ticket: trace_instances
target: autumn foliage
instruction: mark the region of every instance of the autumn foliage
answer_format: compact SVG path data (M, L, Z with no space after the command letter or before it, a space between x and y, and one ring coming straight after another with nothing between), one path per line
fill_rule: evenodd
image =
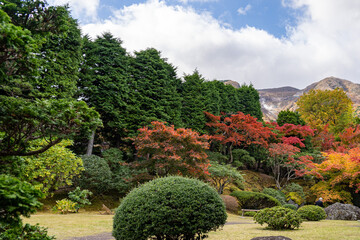
M204 135L201 136L196 132L190 129L186 129L182 128L176 129L172 126L166 126L164 122L153 121L150 127L144 127L140 129L138 136L133 140L137 151L137 156L141 158L137 161L134 164L142 169L147 169L147 174L151 176L181 175L188 176L204 177L209 174L207 170L209 164L205 150L209 148L208 140L208 136Z
M351 203L351 192L360 192L360 148L349 149L348 153L333 152L329 153L322 153L327 158L323 163L308 165L307 171L308 169L307 175L312 175L320 180L317 184L312 187L312 191L318 195L323 197L324 201L331 202L339 201L347 203Z
M245 148L252 144L268 147L268 139L275 136L275 135L270 128L265 126L255 118L250 115L246 115L240 111L236 114L228 116L224 114L217 116L207 112L204 113L210 121L206 125L214 129L216 133L209 137L212 140L217 141L226 146L227 153L230 155L230 162L232 162L232 148L235 146L239 146Z

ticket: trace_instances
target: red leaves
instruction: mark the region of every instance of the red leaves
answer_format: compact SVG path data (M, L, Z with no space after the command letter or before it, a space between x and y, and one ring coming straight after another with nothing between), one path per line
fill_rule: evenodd
M144 127L139 130L139 135L133 140L138 153L138 157L143 157L147 159L138 163L141 167L147 167L150 174L155 174L161 176L169 174L176 174L196 176L198 177L208 174L207 169L208 164L207 155L204 150L209 148L208 140L208 136L205 135L201 136L196 132L189 129L180 128L176 129L172 126L167 126L162 122L155 121L151 123L151 127Z
M210 137L210 138L223 144L231 143L236 146L242 146L246 147L252 144L257 144L268 148L268 140L275 135L269 127L264 127L262 123L257 121L257 119L248 114L248 116L241 112L227 117L223 114L220 116L215 116L205 111L205 115L210 119L210 122L205 125L216 129L215 134Z

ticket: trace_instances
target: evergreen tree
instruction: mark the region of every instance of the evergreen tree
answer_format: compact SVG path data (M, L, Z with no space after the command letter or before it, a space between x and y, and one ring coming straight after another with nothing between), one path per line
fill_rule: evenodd
M237 95L239 103L239 104L238 108L245 114L249 114L254 117L255 117L260 121L262 121L262 116L260 100L259 94L257 90L251 85L252 84L248 85L243 84L238 90L237 88Z
M176 69L163 58L160 57L160 52L155 49L151 48L139 52L135 52L135 56L132 60L131 65L131 75L129 84L131 89L130 103L132 106L127 121L130 125L129 128L130 134L136 133L137 129L150 123L155 120L165 121L176 126L181 125L181 98L179 92L181 85L181 80L176 77Z
M186 128L190 128L199 132L203 132L204 126L205 128L206 119L204 114L205 108L204 84L204 79L196 69L193 74L184 76L184 82L181 89L182 99L182 120Z
M87 35L83 39L83 54L84 54L80 77L78 85L80 89L80 96L87 102L89 106L94 107L100 114L104 126L100 131L105 140L110 141L114 146L119 146L121 139L126 136L127 123L126 120L128 114L129 90L128 84L129 74L128 70L129 64L129 58L125 49L121 46L122 42L118 39L113 37L110 33L105 33L97 38L92 42Z

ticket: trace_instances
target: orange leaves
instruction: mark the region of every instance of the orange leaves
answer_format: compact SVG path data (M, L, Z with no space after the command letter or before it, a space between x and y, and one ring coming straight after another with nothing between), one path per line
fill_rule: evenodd
M327 199L332 200L338 200L347 201L351 200L351 196L344 198L349 195L351 191L360 192L360 167L359 163L360 155L360 148L349 149L348 153L333 152L329 153L322 153L326 158L326 160L320 164L308 165L309 172L307 173L313 175L322 180L313 187L316 191L319 191L325 194Z

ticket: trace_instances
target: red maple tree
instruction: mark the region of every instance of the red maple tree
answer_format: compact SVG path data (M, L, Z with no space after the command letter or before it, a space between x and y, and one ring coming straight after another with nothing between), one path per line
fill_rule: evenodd
M220 143L224 146L226 152L230 157L229 162L232 163L233 159L232 150L234 146L239 146L245 148L252 144L256 144L268 148L268 139L277 135L270 130L272 129L264 125L255 118L250 115L246 115L241 112L231 115L225 115L223 112L221 116L216 116L210 113L205 112L205 114L211 122L205 124L210 127L215 129L215 133L209 138Z
M164 122L155 121L148 127L140 128L138 136L133 139L137 152L137 156L141 158L133 164L143 169L147 169L147 177L155 176L178 175L201 177L205 177L209 174L207 170L209 163L205 151L209 146L207 134L200 136L198 133L190 129L186 129L182 128L176 129L172 126L166 126Z

